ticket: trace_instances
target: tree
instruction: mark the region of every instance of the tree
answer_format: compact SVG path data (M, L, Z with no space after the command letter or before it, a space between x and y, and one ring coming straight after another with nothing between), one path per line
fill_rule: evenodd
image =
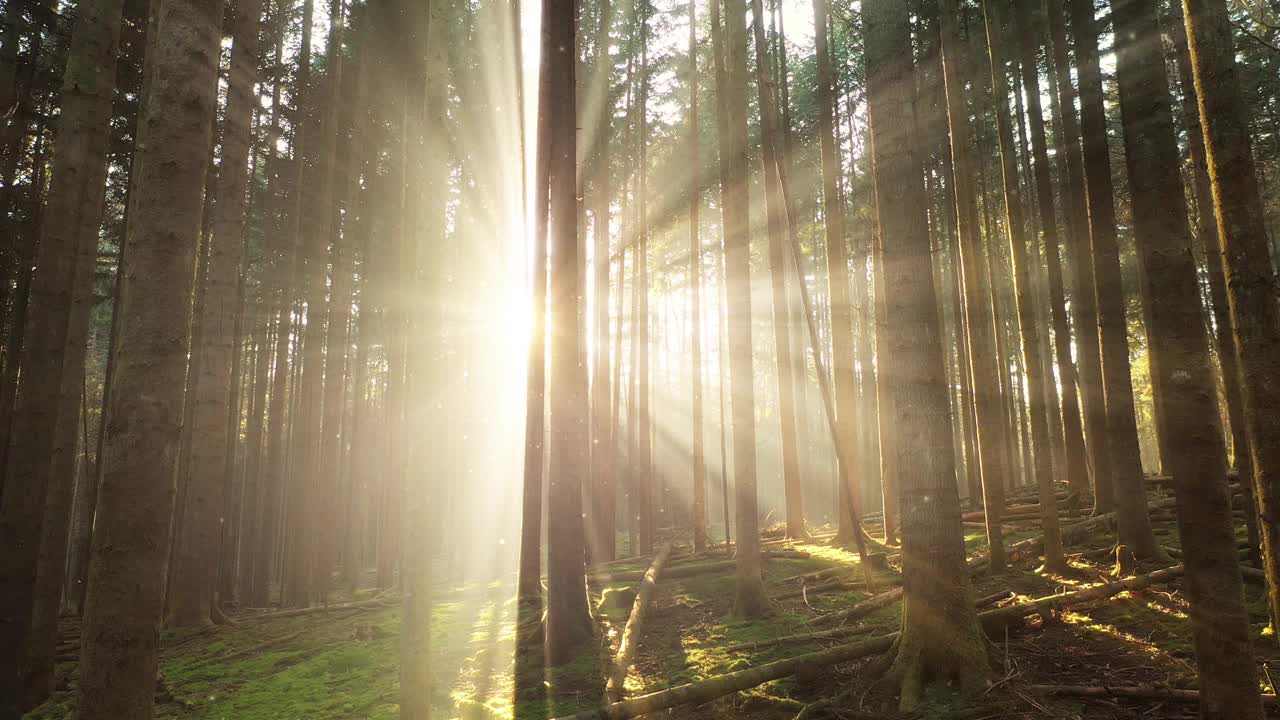
M831 311L831 332L836 422L835 430L843 447L853 449L856 443L857 383L854 371L853 317L849 285L849 264L846 248L844 209L839 187L841 166L837 151L837 141L834 117L835 93L831 54L827 38L828 10L826 0L813 0L817 78L818 126L822 169L823 211L827 273L827 288ZM839 526L843 541L853 539L845 536L857 532L853 514L860 514L860 489L857 485L857 457L841 453L837 458Z
M548 198L550 262L548 292L552 338L549 386L551 403L551 437L548 494L548 559L546 649L548 665L559 666L572 660L577 650L592 634L585 585L581 507L584 476L589 464L588 445L588 405L584 339L580 333L581 275L577 266L576 149L576 44L575 3L571 0L548 0L543 6L542 63L548 106L540 105L539 121L549 128Z
M1244 423L1252 456L1254 493L1263 522L1262 544L1273 627L1280 621L1280 529L1275 519L1280 509L1280 417L1272 410L1280 405L1280 310L1277 306L1271 273L1272 266L1258 178L1252 155L1249 125L1239 89L1231 24L1226 5L1219 0L1184 0L1185 23L1195 81L1218 234L1224 259L1227 295L1239 366Z
M1170 103L1168 81L1160 43L1156 0L1116 0L1112 3L1116 34L1116 66L1135 228L1144 271L1154 302L1148 307L1154 364L1166 393L1156 412L1164 411L1170 456L1177 473L1177 511L1199 679L1202 718L1262 718L1257 673L1250 644L1250 627L1238 565L1231 504L1225 481L1226 453L1220 427L1207 333L1202 314L1196 264L1191 252L1179 156Z
M1014 289L1029 403L1028 407L1034 452L1034 479L1039 491L1042 529L1045 537L1044 555L1046 568L1053 570L1065 569L1052 477L1048 423L1047 395L1051 383L1042 371L1044 366L1031 279L1033 271L1028 255L1025 219L1020 194L1008 99L1009 89L1005 70L1001 35L1003 12L1000 8L1000 0L984 0L983 5L988 44L1003 183L1003 193L1010 250L1014 273Z
M751 0L752 24L755 45L758 97L761 121L761 142L764 176L774 338L776 358L784 492L785 496L787 533L792 537L805 537L796 429L796 399L791 352L789 324L790 311L786 289L786 251L784 245L791 228L782 179L785 148L780 130L773 76L763 25L764 10L761 0Z
M1114 507L1114 484L1110 460L1110 439L1107 432L1106 401L1101 379L1101 361L1097 322L1097 297L1090 251L1089 220L1080 138L1066 40L1063 0L1047 0L1047 18L1052 40L1052 74L1056 81L1056 93L1052 97L1056 109L1055 122L1062 132L1058 155L1063 158L1066 172L1064 213L1067 231L1067 253L1072 284L1071 303L1076 331L1078 378L1064 378L1064 383L1077 380L1082 400L1086 446L1091 471L1095 512L1110 512Z
M1129 365L1128 334L1116 231L1114 200L1094 13L1093 0L1069 0L1071 30L1074 37L1079 81L1085 183L1095 285L1102 378L1106 405L1106 432L1110 447L1110 464L1116 508L1119 541L1137 557L1155 559L1164 556L1154 538L1146 508Z
M122 283L120 339L106 442L104 478L100 492L82 640L78 717L87 720L127 717L147 719L152 715L167 547L155 539L169 536L188 349L194 261L202 211L202 191L215 109L222 3L218 0L168 0L160 5L156 36L147 60L148 90L139 127L127 249L131 271Z
M16 402L0 520L0 538L7 549L0 556L0 638L8 650L0 664L0 718L17 718L51 691L58 597L68 521L69 497L75 473L75 453L93 281L106 178L108 145L123 1L112 1L81 5L74 29L64 79L58 141L54 148L52 181L31 285L22 358L23 380ZM20 667L27 687L18 688ZM38 626L31 627L34 610Z
M233 432L228 421L233 379L231 374L233 347L240 341L235 332L239 301L238 284L241 264L251 127L256 98L254 92L258 57L259 1L239 0L236 5L227 101L211 237L208 243L200 343L195 352L199 369L194 395L193 455L180 534L175 543L173 565L175 577L168 610L169 624L179 627L197 626L211 622L215 590L213 568L217 567L221 527L226 499L223 494L227 463L234 460Z
M968 335L978 441L977 445L986 518L991 572L1002 572L1005 562L1000 517L1005 504L1004 489L1010 469L1006 465L1008 436L1003 430L1003 413L999 391L999 367L995 351L995 322L989 276L982 260L982 232L979 226L972 181L969 139L972 133L964 98L963 78L968 74L961 68L962 57L958 24L959 8L956 0L940 0L939 9L942 59L953 163L955 170L954 199L958 208L958 231L964 290L966 328Z
M1056 211L1039 81L1037 57L1045 38L1040 8L1021 3L1014 3L1014 22L1020 41L1019 46L1023 85L1035 164L1035 192L1041 220L1040 227L1046 260L1048 294L1058 375L1061 380L1061 422L1063 433L1065 476L1070 487L1079 491L1087 491L1089 487L1088 468L1077 393L1072 378L1074 374L1071 353L1071 339L1066 310ZM1053 374L1046 375L1046 394L1056 396Z
M939 312L933 284L919 279L931 277L931 260L923 188L916 151L918 144L913 107L915 81L907 6L892 0L866 0L863 5L863 27L879 221L885 261L885 273L888 347L878 347L880 361L894 364L894 425L906 434L896 446L899 466L914 468L899 477L905 597L902 631L896 643L888 680L900 686L903 711L918 706L926 682L952 682L966 692L980 688L987 674L986 646L970 599L947 398Z
M728 346L732 412L735 515L737 526L735 615L746 618L760 617L770 609L760 565L756 483L753 366L751 337L750 232L746 103L746 52L745 5L739 0L725 0L723 28L725 76L716 93L723 98L724 122L721 129L726 131L720 159L722 165L722 222L725 248L726 298L728 305Z
M693 515L692 520L695 552L704 551L706 544L706 473L702 371L701 289L702 259L698 227L702 183L699 153L698 84L696 19L696 0L689 0L689 81L690 85L689 128L690 197L689 212L689 257L691 337L690 363L692 384L691 401L693 484Z

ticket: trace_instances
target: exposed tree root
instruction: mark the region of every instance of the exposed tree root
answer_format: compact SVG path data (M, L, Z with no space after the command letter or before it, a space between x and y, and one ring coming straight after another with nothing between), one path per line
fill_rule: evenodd
M605 701L609 703L616 702L621 699L626 677L632 663L639 635L642 631L647 608L651 600L664 565L673 549L669 542L660 549L644 576L620 641L619 648L606 685Z

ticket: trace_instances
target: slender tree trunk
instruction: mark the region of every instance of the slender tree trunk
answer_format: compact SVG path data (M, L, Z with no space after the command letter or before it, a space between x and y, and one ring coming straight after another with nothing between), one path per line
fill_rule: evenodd
M1263 716L1250 638L1251 633L1237 558L1230 497L1225 484L1226 454L1221 432L1207 334L1200 303L1196 263L1191 253L1177 140L1173 124L1166 70L1160 43L1156 0L1113 0L1116 36L1116 65L1136 236L1153 302L1149 308L1151 347L1167 393L1158 411L1164 411L1171 456L1179 475L1175 488L1195 651L1199 673L1201 718L1259 718Z
M173 482L181 425L183 384L188 348L194 260L200 229L202 187L216 106L216 80L220 40L221 1L169 0L161 5L155 43L147 58L148 93L138 131L138 155L127 242L131 273L124 279L119 356L103 460L106 467L100 492L83 632L79 692L79 717L85 720L127 717L145 719L152 717L167 546L155 540L169 536L174 487Z
M1092 0L1068 0L1071 13L1070 24L1074 39L1079 79L1085 182L1096 292L1102 378L1105 393L1107 426L1119 540L1139 558L1157 559L1164 556L1154 538L1147 513L1131 383L1124 296L1120 272L1112 182L1094 14Z
M953 161L955 169L955 201L958 208L958 230L965 303L964 308L976 423L978 458L982 481L982 501L985 508L991 572L1000 573L1005 565L1000 517L1004 507L1004 485L1009 469L1006 465L1008 435L1002 431L1003 415L999 377L1001 371L996 354L994 306L988 274L983 261L982 235L978 220L972 180L969 138L972 134L964 99L962 59L958 24L959 10L956 0L939 0L941 46Z
M748 177L747 117L745 92L747 84L747 44L744 3L739 0L725 0L724 15L725 83L717 89L724 98L726 140L722 147L722 198L723 226L725 235L728 314L729 362L732 401L735 505L737 527L735 616L747 618L759 617L769 610L760 563L756 479L754 409L755 401L751 335L750 220Z
M698 80L695 0L689 0L689 79L690 90L689 119L689 158L691 178L689 216L689 253L691 340L691 399L693 483L692 518L695 551L703 551L706 545L706 474L702 369L702 325L701 321L702 259L698 228L702 186L698 115Z
M1231 24L1226 5L1219 0L1184 0L1185 21L1204 137L1205 149L1225 273L1227 294L1239 366L1244 425L1252 458L1254 493L1263 523L1262 543L1273 629L1280 628L1280 416L1273 410L1280 406L1280 310L1277 306L1258 175L1252 157L1249 125L1237 78Z
M1020 38L1023 90L1026 96L1035 164L1035 186L1041 221L1041 230L1047 264L1048 293L1058 372L1061 382L1061 418L1065 450L1065 476L1069 486L1077 491L1087 491L1089 486L1088 469L1077 394L1073 378L1070 334L1067 317L1053 190L1036 60L1044 35L1039 8L1015 2L1014 9L1017 34ZM1054 376L1048 375L1046 393L1055 393L1052 382Z
M199 371L194 388L193 447L182 526L174 547L172 592L169 599L168 624L179 628L211 623L220 541L220 533L226 499L223 495L228 462L234 459L233 428L228 425L233 347L240 340L235 331L239 303L238 282L241 266L251 125L255 102L254 88L258 58L259 4L256 0L238 0L235 11L233 48L217 188L208 191L216 194L206 267L200 343L196 350Z
M913 110L915 86L907 6L893 0L863 0L863 14L869 108L885 269L888 330L888 346L879 348L881 367L885 361L894 363L894 411L898 428L911 428L911 441L896 444L900 465L914 470L901 476L905 594L902 627L888 679L901 687L901 709L911 711L922 701L925 683L950 683L968 693L983 687L987 664L986 649L970 597L948 413L939 310L932 283L918 280L929 277L931 262L922 182L916 150L919 146Z
M1052 41L1052 73L1056 80L1056 124L1061 130L1062 141L1057 156L1065 158L1066 180L1064 189L1068 255L1072 281L1071 296L1077 346L1078 380L1082 402L1088 460L1091 470L1095 514L1103 514L1114 510L1113 480L1110 459L1110 440L1107 429L1106 402L1101 379L1100 345L1097 331L1097 300L1089 238L1089 223L1082 155L1068 55L1063 0L1047 0L1048 24Z
M576 35L573 0L550 0L544 4L542 50L545 91L550 103L539 110L539 122L548 124L550 150L548 207L550 256L549 293L553 364L549 380L551 437L548 497L548 571L546 647L548 665L557 666L570 662L592 633L585 586L581 509L582 487L588 464L588 406L584 340L578 324L582 300L581 275L577 266L576 153Z
M1014 289L1024 363L1023 368L1029 400L1027 409L1034 453L1034 477L1041 501L1041 526L1045 539L1045 568L1060 570L1065 568L1053 485L1049 431L1047 394L1050 390L1043 368L1042 347L1031 279L1034 272L1028 257L1028 241L1021 197L1018 185L1018 172L1013 150L1013 135L1008 103L1009 88L1004 62L1002 42L1002 13L998 1L984 0L983 4L997 123L1007 227L1014 274Z

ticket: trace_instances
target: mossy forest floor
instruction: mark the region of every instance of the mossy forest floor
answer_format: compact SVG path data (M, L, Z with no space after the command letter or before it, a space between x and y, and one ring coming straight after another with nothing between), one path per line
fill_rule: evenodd
M253 618L249 611L233 615L236 625L164 634L157 717L221 720L371 720L397 717L399 606L392 597L387 604L277 618ZM1194 689L1196 677L1185 597L1176 583L1073 607L1050 618L1036 617L992 642L993 686L982 696L963 698L936 690L917 718L1194 718L1197 705L1186 701L1050 697L1030 689L1032 685L1138 685ZM599 615L600 640L573 663L548 675L536 667L515 669L514 582L510 577L490 582L442 583L437 590L432 631L437 718L543 718L598 706L607 666L626 619L626 612ZM629 697L832 646L848 638L752 648L754 642L821 629L805 624L821 613L844 608L889 587L890 573L872 576L872 587L776 600L772 616L752 623L731 619L734 578L731 570L661 580L625 688ZM825 717L843 720L898 717L892 692L876 683L870 658L806 672L694 708L682 707L656 714L674 718L766 718ZM975 598L1012 590L1008 604L1092 584L1112 577L1107 536L1099 535L1068 548L1074 572L1067 576L1040 575L1029 560L1000 575L975 578ZM847 565L847 579L864 578L854 553L818 541L786 545L810 553L808 558L767 560L765 574L771 593L778 595L801 586L790 577L810 571ZM33 720L73 718L76 676L75 625L65 626L57 694L29 716ZM1266 607L1260 585L1246 582L1259 664L1280 677L1280 647L1266 633ZM854 621L868 637L897 630L900 609L897 603ZM1156 531L1165 546L1178 546L1171 516L1155 515ZM969 528L970 553L986 550L981 530ZM609 566L616 571L645 570L648 558ZM1038 532L1030 522L1005 539L1009 544ZM672 567L691 561L673 556ZM604 588L592 586L595 600ZM517 707L515 685L522 687Z

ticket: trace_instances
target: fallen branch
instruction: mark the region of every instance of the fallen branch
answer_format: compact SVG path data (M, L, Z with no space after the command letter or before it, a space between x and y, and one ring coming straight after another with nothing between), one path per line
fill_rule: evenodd
M651 599L664 564L671 553L672 545L668 542L660 550L645 574L620 641L619 648L606 685L605 701L611 703L621 699L625 680L631 665L645 616L645 611Z
M1192 702L1198 702L1200 698L1200 691L1149 686L1079 686L1057 685L1029 685L1027 689L1046 695L1099 698L1125 698L1159 700L1166 701L1170 700ZM1261 697L1264 704L1276 706L1280 699L1276 695L1263 693Z

